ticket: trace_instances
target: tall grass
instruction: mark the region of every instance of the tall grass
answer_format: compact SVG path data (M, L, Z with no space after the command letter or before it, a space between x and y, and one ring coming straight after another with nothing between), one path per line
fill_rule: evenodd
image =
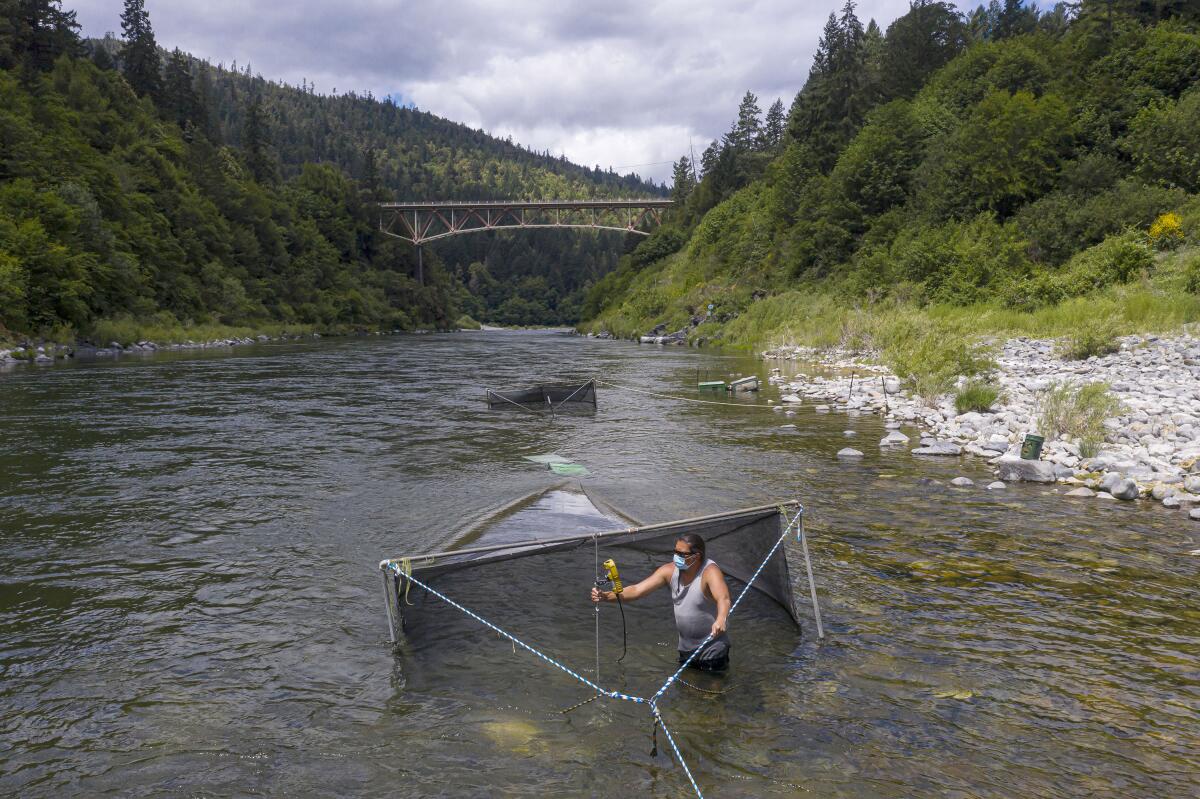
M970 380L955 393L955 408L961 414L973 411L981 413L989 412L997 401L1001 398L1001 391L999 387L989 382L982 380Z
M314 331L314 326L277 323L265 323L253 326L233 326L217 324L198 324L182 323L167 314L160 314L149 319L140 320L129 317L97 320L86 333L86 337L95 343L105 345L114 341L124 346L143 341L152 341L158 344L181 343L187 341L200 342L231 338L241 338L263 335L275 337L306 334Z
M1040 411L1039 426L1042 434L1049 438L1064 435L1080 441L1081 449L1086 456L1094 455L1105 436L1104 422L1122 413L1124 409L1120 402L1110 391L1106 383L1096 382L1080 385L1061 383L1051 384L1042 394L1039 400Z

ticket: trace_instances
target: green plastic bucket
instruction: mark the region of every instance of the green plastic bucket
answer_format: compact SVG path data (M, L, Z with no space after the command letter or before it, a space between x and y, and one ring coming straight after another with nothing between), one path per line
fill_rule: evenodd
M1025 435L1020 452L1020 458L1030 460L1039 460L1044 442L1044 437L1036 434L1029 433Z

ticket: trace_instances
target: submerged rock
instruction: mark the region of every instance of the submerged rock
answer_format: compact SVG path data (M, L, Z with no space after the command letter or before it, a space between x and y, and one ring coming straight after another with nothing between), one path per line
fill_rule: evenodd
M880 447L889 446L903 446L909 442L909 437L898 430L891 430L880 442Z
M912 450L912 454L917 455L946 456L956 456L961 454L962 450L961 446L948 442L934 441L928 445L916 448Z
M837 456L840 459L856 459L864 457L861 451L851 448L844 448L838 451Z
M974 481L966 477L959 476L950 481L951 485L958 487L965 487L974 486Z
M1002 490L1007 488L1006 482L998 481L994 481L989 483L987 487L988 490Z
M1085 487L1080 487L1067 492L1066 492L1064 496L1073 497L1080 497L1089 498L1097 496L1095 492Z

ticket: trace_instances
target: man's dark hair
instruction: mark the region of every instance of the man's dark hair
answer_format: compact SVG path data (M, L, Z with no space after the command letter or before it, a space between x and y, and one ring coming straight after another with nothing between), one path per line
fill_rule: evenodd
M693 533L683 533L678 536L677 540L682 541L688 545L692 552L699 553L700 557L700 562L703 563L706 559L706 547L704 539L700 535Z

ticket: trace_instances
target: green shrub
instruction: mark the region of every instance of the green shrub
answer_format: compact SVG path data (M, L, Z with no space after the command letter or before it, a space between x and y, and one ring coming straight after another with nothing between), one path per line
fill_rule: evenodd
M1107 237L1131 228L1146 228L1166 209L1177 207L1186 200L1187 194L1181 190L1148 183L1135 178L1121 180L1113 185L1086 186L1089 179L1101 182L1106 179L1105 166L1080 160L1076 172L1089 172L1088 166L1095 166L1096 175L1075 174L1063 176L1063 180L1082 184L1067 190L1054 192L1021 208L1014 217L1014 221L1029 240L1033 259L1046 263L1061 264L1079 251L1099 243Z
M1061 282L1048 272L1037 272L1032 275L1011 280L1002 288L999 294L1002 304L1007 308L1022 311L1033 311L1039 308L1055 305L1066 297Z
M1059 345L1059 355L1070 360L1084 360L1090 357L1109 354L1119 351L1118 332L1114 324L1104 317L1095 317L1081 325Z
M1040 432L1049 439L1062 435L1081 441L1081 455L1085 448L1094 455L1105 436L1104 421L1122 413L1124 409L1118 399L1111 394L1106 383L1099 382L1080 385L1053 383L1042 394L1040 401Z
M957 391L955 397L955 407L960 414L972 411L983 413L990 412L995 403L1000 399L1001 391L996 385L982 380L970 380Z
M455 324L458 329L467 330L480 330L482 325L468 314L462 314L458 319Z
M1183 269L1185 280L1185 285L1188 292L1195 294L1200 294L1200 252L1197 252L1187 261Z
M1013 225L1000 225L990 213L983 213L966 222L952 222L932 228L917 227L902 231L887 251L894 277L922 283L927 298L935 302L964 305L988 300L993 287L1011 275L1028 273L1030 265L1025 253L1028 244Z
M1193 88L1182 96L1177 103L1169 102L1146 105L1135 116L1122 146L1132 157L1139 175L1148 181L1181 188L1189 192L1200 192L1200 92Z
M630 255L630 263L635 269L640 269L650 264L676 252L686 243L686 235L675 227L663 227L658 229L647 238L640 242Z
M1069 296L1079 296L1100 288L1129 282L1140 275L1152 271L1154 264L1154 255L1143 235L1134 231L1130 231L1123 234L1109 237L1102 242L1079 253L1068 262L1063 279L1063 289Z

